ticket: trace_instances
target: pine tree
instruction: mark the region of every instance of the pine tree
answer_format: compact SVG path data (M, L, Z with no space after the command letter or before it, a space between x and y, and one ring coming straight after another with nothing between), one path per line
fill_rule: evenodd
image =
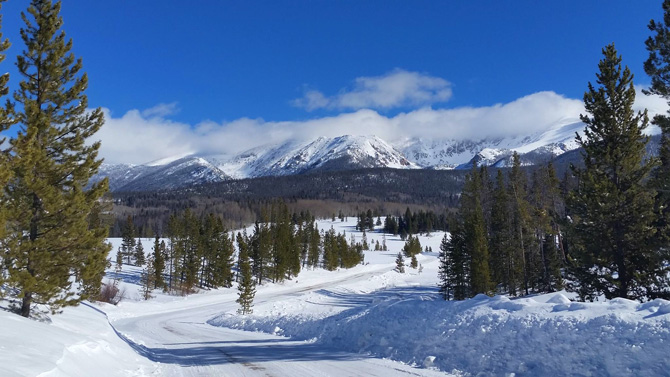
M154 280L154 288L165 288L165 283L163 275L165 268L165 242L160 240L160 236L156 235L154 241L152 260L153 264Z
M309 230L311 233L309 240L308 253L307 260L308 258L308 265L312 268L316 268L318 265L321 252L321 239L319 231L317 226L313 224L313 227Z
M486 235L486 229L480 197L482 186L480 175L474 166L472 170L466 178L466 182L463 190L461 208L461 215L463 216L465 235L466 249L470 256L470 288L473 295L480 293L490 294L492 284L490 280L489 260L488 243Z
M656 276L660 275L664 262L659 256L653 241L656 234L654 226L654 191L644 186L654 161L644 161L645 147L648 140L643 134L648 122L646 111L635 113L633 109L635 94L631 71L626 67L622 69L621 58L612 44L603 49L604 58L598 64L597 82L600 86L596 88L590 83L584 97L585 109L589 115L582 115L581 120L586 124L585 139L577 134L577 141L583 149L584 167L572 169L580 181L578 190L570 195L569 205L572 221L572 254L574 258L573 272L580 283L579 292L582 299L592 299L602 292L607 298L620 297L639 299L650 298Z
M657 219L655 223L657 230L657 246L660 254L659 259L670 260L670 117L666 114L658 114L654 118L652 123L660 127L662 132L659 153L660 166L652 172L650 186L656 190L655 209ZM644 66L645 71L652 79L651 87L644 94L660 95L670 104L670 0L665 0L662 5L664 12L662 21L650 21L648 28L655 34L647 39L646 45L650 55ZM664 298L670 298L668 275L667 268L657 276L658 281L654 284L657 289L652 290L651 295Z
M507 188L502 171L498 169L491 213L490 258L491 274L494 285L502 284L503 292L515 295L517 285L515 273L515 259L513 258L514 250L512 244L513 235L512 222L510 212L510 201Z
M417 261L416 255L412 255L411 258L410 266L412 269L416 269L418 266L418 259Z
M445 279L443 283L444 287L443 289L450 292L455 300L462 300L470 296L470 265L471 267L470 256L467 249L466 237L464 225L462 219L457 218L450 222L450 236L447 242L443 241L441 245L441 249L444 254L444 267L441 266L445 275Z
M146 262L146 258L143 245L141 239L142 238L138 238L136 242L136 244L134 252L134 257L135 265L138 266L143 266Z
M246 248L240 249L240 264L238 267L241 277L241 281L238 286L239 294L238 292L239 297L236 301L240 306L238 313L243 315L252 314L253 310L253 302L255 294L255 289L254 278L248 253L247 254Z
M509 185L508 189L511 202L512 236L512 246L513 254L511 255L513 271L511 272L513 279L510 280L510 294L517 295L517 288L523 284L523 291L526 295L529 294L529 267L527 259L529 254L532 249L533 235L531 228L530 205L527 199L527 178L521 167L519 155L515 152L513 156L513 165L509 175Z
M405 256L406 257L410 258L415 256L420 253L421 253L421 245L419 240L418 237L412 236L410 235L405 243L402 250Z
M545 167L538 168L533 172L532 201L533 212L532 216L536 240L535 245L538 249L536 254L537 258L535 265L536 270L532 274L534 280L533 285L537 284L540 291L550 292L562 289L562 282L561 269L563 259L561 255L558 243L561 239L559 222L559 202L561 201L559 193L559 183L552 164L550 163Z
M45 304L55 313L63 306L74 305L87 297L87 292L99 290L109 248L105 246L106 228L90 227L87 218L95 204L109 188L106 179L89 186L89 179L97 172L102 160L97 158L100 142L86 143L103 125L104 119L101 109L87 111L88 102L84 92L88 84L87 75L79 73L83 63L71 53L72 41L66 41L65 34L61 31L60 2L54 4L48 0L32 0L27 11L30 16L22 14L26 27L20 31L26 48L17 58L17 69L24 78L14 96L21 110L15 114L20 128L10 143L14 177L5 188L9 212L10 241L3 260L12 260L8 272L10 285L18 290L21 303L20 314L29 317L33 304Z
M142 292L142 296L144 300L148 300L153 297L152 292L156 285L155 276L156 278L156 273L154 269L154 265L153 254L151 254L147 261L147 265L142 271L141 275L140 284Z
M450 261L448 257L449 243L449 235L445 234L441 242L440 246L440 250L438 258L439 263L438 272L438 284L439 292L444 300L449 300L451 292L450 288L449 263Z
M403 255L400 251L397 255L396 261L396 266L395 270L400 273L404 273L405 272L405 268Z
M136 243L135 237L136 235L136 229L133 223L132 216L128 215L122 233L121 253L122 257L127 258L127 264L130 264L130 260L133 255L135 249Z
M5 187L11 176L11 171L9 159L10 156L4 151L0 151L0 187ZM13 109L9 101L5 107L0 107L0 132L7 130L13 124L13 120L11 116ZM6 209L3 204L0 208L0 239L3 243L7 242L5 231L6 231ZM9 79L9 73L5 73L0 76L0 99L7 95L9 91L7 87ZM6 55L3 53L10 47L10 43L8 39L2 40L2 34L0 31L0 63L4 62ZM5 263L10 262L3 260L5 257L2 251L0 251L0 285L2 285L5 279L5 272L6 268ZM5 140L3 137L0 141L0 145L4 144ZM11 246L4 245L0 250ZM2 3L4 0L0 2L0 10L2 7ZM2 292L0 292L0 298L2 298Z

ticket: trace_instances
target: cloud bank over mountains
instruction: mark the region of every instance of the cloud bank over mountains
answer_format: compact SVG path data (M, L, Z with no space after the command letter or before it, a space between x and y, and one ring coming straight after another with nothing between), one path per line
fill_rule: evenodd
M396 70L384 76L357 78L352 89L333 96L326 96L319 92L307 93L295 103L309 110L320 108L354 110L336 115L300 121L272 121L244 118L222 123L205 121L193 125L174 121L169 118L177 111L177 103L161 104L146 110L132 110L118 117L105 108L106 123L96 136L102 141L100 153L107 163L129 163L140 164L171 156L194 153L232 155L260 145L281 143L290 139L313 139L319 136L334 137L344 135L375 135L390 142L411 138L463 140L525 135L543 131L560 122L577 122L584 111L582 100L567 98L549 90L528 95L511 102L489 106L434 109L429 104L446 101L452 94L450 84L445 80L412 72ZM636 109L649 109L650 115L667 111L667 104L662 98L642 95L641 87L637 87ZM375 111L419 104L415 110L387 116Z

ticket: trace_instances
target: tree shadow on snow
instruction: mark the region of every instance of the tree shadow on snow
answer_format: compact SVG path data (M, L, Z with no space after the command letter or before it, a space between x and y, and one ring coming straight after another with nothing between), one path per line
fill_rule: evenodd
M177 364L183 366L205 366L231 363L240 364L248 368L261 370L265 368L254 364L257 363L279 361L285 362L298 361L347 361L369 358L369 356L335 351L316 344L294 341L287 339L254 340L234 341L218 341L183 343L173 343L165 344L166 347L149 347L134 342L117 331L117 335L133 348L136 352L152 361L168 364ZM183 346L174 348L169 346Z

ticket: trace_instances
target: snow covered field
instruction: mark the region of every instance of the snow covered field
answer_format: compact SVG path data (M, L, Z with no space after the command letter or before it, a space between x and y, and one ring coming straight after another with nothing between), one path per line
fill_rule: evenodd
M237 316L236 288L208 291L185 297L175 297L156 292L150 301L139 300L139 268L125 266L121 274L128 297L117 306L93 304L66 309L63 315L52 316L52 323L38 323L0 310L0 376L201 376L205 375L284 376L402 376L475 375L539 376L558 375L597 376L670 376L670 301L658 300L643 304L623 299L592 303L570 302L571 294L561 292L518 299L480 296L460 302L444 302L437 295L437 254L443 233L419 237L423 247L430 246L434 251L417 256L423 271L407 268L403 275L393 271L396 256L404 242L387 234L388 252L366 251L365 264L345 271L304 270L296 280L258 286L253 315ZM319 229L345 230L361 239L352 220L347 222L319 221ZM367 233L369 244L382 239L381 233ZM151 247L151 240L142 240L147 252ZM119 240L112 240L115 251Z

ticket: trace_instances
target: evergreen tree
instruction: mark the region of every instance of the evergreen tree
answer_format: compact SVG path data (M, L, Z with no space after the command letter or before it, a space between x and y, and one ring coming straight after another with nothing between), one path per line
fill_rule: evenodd
M655 223L657 230L657 245L662 260L670 261L670 117L666 114L658 114L654 118L652 123L660 127L662 132L659 153L660 166L652 172L652 178L650 184L656 191L655 208L657 219ZM670 104L670 0L665 0L662 5L664 12L662 21L650 21L649 29L655 34L647 39L646 45L650 55L644 66L645 71L652 79L651 87L644 93L660 95ZM670 299L668 273L667 269L657 276L658 282L654 285L657 287L651 295Z
M165 244L163 240L162 242L157 234L154 240L153 252L151 261L154 263L152 268L154 273L154 288L164 288L165 283L163 275L165 267Z
M513 156L513 166L509 173L509 185L508 190L511 201L512 237L512 246L513 254L511 255L512 267L509 292L512 296L518 294L517 289L522 285L524 294L529 294L529 270L527 260L532 249L533 239L533 233L531 230L530 206L527 199L527 178L521 167L519 155L515 152Z
M442 296L444 300L449 300L451 292L450 287L449 264L448 251L450 246L449 243L449 235L445 233L440 245L440 250L438 258L439 263L438 274L438 282L439 292Z
M397 255L396 261L396 266L395 270L400 273L404 273L405 271L404 258L402 253L400 251Z
M466 249L470 256L470 288L473 295L480 293L490 293L492 285L490 278L488 244L486 234L486 229L480 197L482 186L480 175L474 166L471 173L467 176L462 196L461 211L464 221L464 225Z
M11 176L11 170L9 160L10 156L3 151L0 151L0 187L5 187ZM13 120L11 116L13 109L9 102L5 107L0 107L0 132L7 130L13 124ZM5 243L9 240L5 238L6 224L6 209L4 205L0 205L0 242ZM9 93L7 86L9 79L9 74L5 73L0 76L0 99ZM2 40L2 34L0 31L0 63L3 62L6 56L4 52L10 47L10 43L8 39ZM3 253L0 251L0 285L2 285L5 279L5 272L6 268L5 264L10 262L4 259ZM10 246L0 244L0 250ZM5 143L5 138L0 139L0 145ZM0 10L2 7L2 0L0 3ZM2 294L0 291L0 298L2 298Z
M402 250L405 256L406 257L410 258L415 256L420 253L421 253L422 248L419 240L418 237L412 236L410 235L405 243Z
M308 254L307 258L308 264L312 269L318 266L321 251L321 247L320 234L317 226L313 224L313 227L307 231L311 232L309 239Z
M156 285L156 281L155 280L156 276L156 272L154 269L154 258L151 253L147 261L147 266L142 270L140 282L141 287L142 291L142 296L144 300L148 300L153 297L152 292Z
M121 253L123 257L127 260L126 264L130 264L131 257L133 256L136 244L136 229L132 220L132 216L128 215L123 230L122 234Z
M411 258L410 266L412 269L416 269L418 266L418 259L417 261L416 255L412 255Z
M146 262L146 258L143 245L141 239L142 238L138 238L136 244L134 252L134 258L136 267L137 266L143 266Z
M494 285L502 285L503 292L515 295L518 284L516 280L516 271L514 255L514 249L512 244L513 234L512 224L510 212L510 201L507 188L502 170L498 170L497 173L491 213L490 256L491 275Z
M238 288L239 292L237 302L240 306L237 313L244 315L253 313L253 302L255 294L255 289L254 278L249 257L245 248L240 250L240 264L238 267L240 272L241 278Z
M329 271L335 270L339 265L338 238L335 232L334 228L331 227L324 235L323 240L323 268Z
M621 58L612 44L603 49L604 58L599 62L597 77L598 89L590 83L584 97L585 109L589 115L582 115L581 120L586 124L585 139L577 134L577 141L583 149L584 168L573 168L574 173L579 179L579 189L570 196L569 204L573 237L571 250L574 258L573 272L580 283L579 292L582 299L592 299L602 292L608 298L619 297L642 299L651 297L656 275L660 275L664 267L653 240L656 235L654 224L654 191L644 186L655 161L644 161L645 148L648 138L642 134L648 123L647 112L635 113L633 109L635 94L631 71L626 67L622 69Z
M109 249L105 244L106 228L90 227L87 218L97 202L108 189L107 179L89 186L89 179L97 172L102 160L97 158L100 142L87 142L102 126L104 119L101 109L87 111L88 102L84 92L88 84L87 74L79 74L83 63L71 53L72 41L66 41L65 34L61 31L60 2L54 4L49 0L32 0L27 11L30 16L22 14L26 27L20 31L26 48L17 58L18 73L24 78L14 96L21 110L15 114L20 128L11 143L13 179L4 187L8 208L9 239L3 260L11 260L8 270L10 285L16 288L21 303L20 314L28 318L34 304L45 304L54 312L67 305L75 305L94 291L99 291Z
M532 216L536 239L537 255L536 263L530 263L537 269L530 274L534 277L533 286L537 284L540 291L550 292L562 289L562 281L561 270L563 259L561 255L559 243L561 239L559 221L560 202L559 183L552 164L550 163L545 167L537 168L533 173L532 198L533 212Z
M470 296L470 265L471 267L470 257L467 248L464 224L460 219L454 219L451 223L451 231L449 241L441 243L441 250L444 254L444 264L442 268L445 275L445 279L442 283L444 287L443 290L451 293L455 300L462 300Z

